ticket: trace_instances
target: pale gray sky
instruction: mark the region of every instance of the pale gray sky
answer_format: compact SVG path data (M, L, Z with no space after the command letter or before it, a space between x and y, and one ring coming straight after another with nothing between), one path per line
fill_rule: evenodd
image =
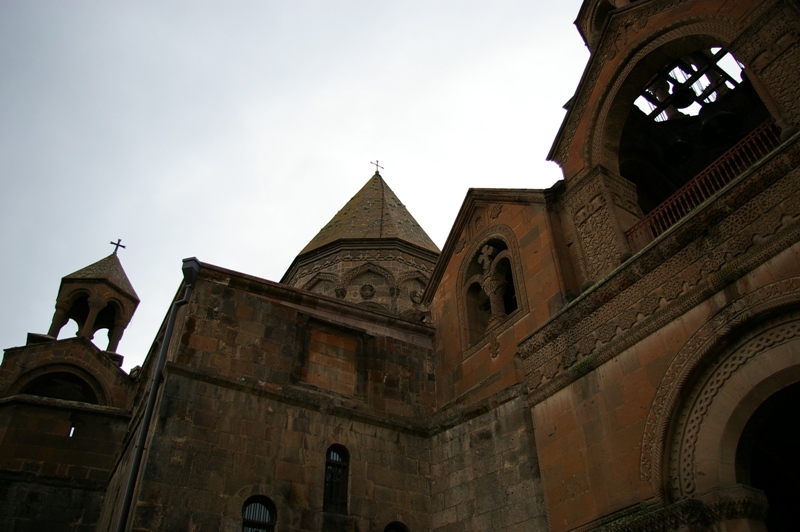
M126 370L142 361L179 285L181 258L190 257L278 282L296 254L374 173L370 161L380 159L383 177L434 241L442 247L466 192L469 187L547 188L562 176L557 166L544 160L564 115L562 106L574 92L589 55L573 23L581 3L577 0L439 0L107 1L3 0L0 5L0 245L4 256L0 264L0 348L24 345L26 332L47 333L61 277L111 254L110 240L122 239L121 261L142 301L119 346ZM71 323L59 337L75 335ZM99 332L97 344L106 347L105 333Z

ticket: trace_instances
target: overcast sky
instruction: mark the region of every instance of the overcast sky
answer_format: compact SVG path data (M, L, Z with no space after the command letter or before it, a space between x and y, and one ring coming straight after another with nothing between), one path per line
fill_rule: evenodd
M23 345L27 332L47 333L61 277L111 254L110 240L122 239L121 262L142 301L118 348L126 369L141 363L179 285L181 259L189 257L278 282L298 252L371 176L378 158L386 181L441 249L469 187L546 188L562 177L559 168L545 159L589 55L574 25L580 0L413 0L133 1L128 2L4 0L0 2L0 236L0 348ZM61 331L60 339L76 334L72 322ZM103 349L108 343L103 330L94 341Z

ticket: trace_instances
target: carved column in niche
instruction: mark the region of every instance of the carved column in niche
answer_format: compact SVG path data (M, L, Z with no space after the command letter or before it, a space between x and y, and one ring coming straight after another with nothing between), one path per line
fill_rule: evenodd
M586 174L573 178L572 182L568 182L564 200L579 239L586 269L584 273L586 280L595 281L601 278L618 265L631 251L623 231L642 215L635 201L635 194L633 185L619 176L615 176L599 165Z

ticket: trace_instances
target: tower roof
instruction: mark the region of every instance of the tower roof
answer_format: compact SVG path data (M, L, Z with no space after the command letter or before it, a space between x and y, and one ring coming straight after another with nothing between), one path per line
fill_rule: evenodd
M103 280L110 283L124 293L139 301L139 299L122 267L116 252L112 254L94 263L64 277L63 280L75 280L79 279L90 280Z
M338 240L383 239L398 239L438 254L439 250L433 242L385 182L377 170L372 177L309 243L299 254L303 255Z

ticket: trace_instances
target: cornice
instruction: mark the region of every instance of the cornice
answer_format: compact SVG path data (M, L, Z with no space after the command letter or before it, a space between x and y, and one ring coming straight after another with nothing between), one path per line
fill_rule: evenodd
M316 314L328 320L334 320L346 325L355 321L363 322L396 330L426 338L432 338L435 330L433 325L409 321L388 312L382 312L330 297L223 268L201 262L200 278L208 281L269 298L308 314Z
M397 238L389 238L371 239L365 238L363 239L343 239L337 240L304 254L298 255L281 278L280 283L286 284L300 272L306 266L318 262L327 257L346 252L369 252L389 250L408 254L422 262L427 262L432 266L438 259L440 254L412 244ZM430 266L426 267L420 264L420 268L430 272ZM360 259L352 258L353 262Z

